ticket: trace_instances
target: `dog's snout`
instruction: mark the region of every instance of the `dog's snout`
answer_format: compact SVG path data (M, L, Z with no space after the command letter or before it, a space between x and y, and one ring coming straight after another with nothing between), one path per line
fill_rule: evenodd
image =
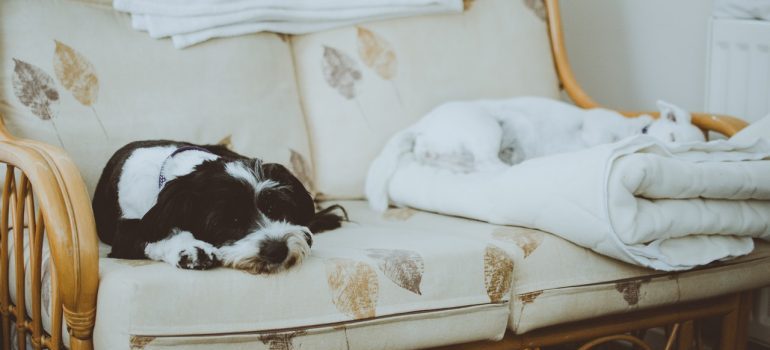
M262 242L260 249L260 256L271 263L279 263L283 262L286 258L288 254L288 246L284 240L269 239Z
M304 232L305 238L307 243L309 247L312 247L313 242L313 238L311 234L308 232Z

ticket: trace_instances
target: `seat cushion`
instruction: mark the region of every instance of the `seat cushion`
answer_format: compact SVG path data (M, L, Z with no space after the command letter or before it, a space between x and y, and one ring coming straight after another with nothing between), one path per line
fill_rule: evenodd
M662 272L633 265L600 255L549 233L525 228L493 225L477 221L407 209L391 209L383 214L372 212L364 201L342 201L342 205L347 209L352 219L364 225L399 230L429 230L442 233L447 239L462 238L493 242L513 258L514 273L511 302L510 329L518 334L556 324L705 298L756 288L770 284L770 242L756 240L755 252L737 259L715 263L698 269L681 272Z
M200 143L228 143L236 151L254 157L295 166L295 170L310 169L307 133L299 103L289 43L277 35L266 33L216 40L184 50L178 50L164 40L156 40L132 29L129 15L113 11L110 1L77 1L10 0L0 2L0 110L10 131L17 136L39 140L64 148L77 164L91 192L107 160L118 148L132 141L150 139L170 139Z
M435 106L450 100L511 97L519 95L536 95L558 98L558 82L554 68L541 1L484 0L468 2L470 7L462 14L426 16L377 22L292 38L296 70L303 105L310 133L318 190L328 198L362 198L364 181L369 164L393 133L413 123Z
M173 346L192 348L199 343L222 346L262 348L265 339L294 338L295 348L338 349L346 342L365 348L411 348L442 345L479 339L500 339L505 332L508 316L508 303L513 267L509 253L493 242L464 237L448 237L438 230L393 228L351 223L342 228L316 236L311 257L289 272L273 275L253 275L237 270L222 268L206 271L182 270L160 262L101 258L100 263L100 280L94 341L97 349L115 349L142 348L136 343L149 342L150 348ZM450 336L437 329L455 329Z

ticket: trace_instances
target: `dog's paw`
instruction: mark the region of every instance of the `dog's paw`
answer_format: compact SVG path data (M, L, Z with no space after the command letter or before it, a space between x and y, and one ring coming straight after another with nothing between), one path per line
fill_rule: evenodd
M196 245L185 249L179 252L179 257L176 266L184 269L203 270L212 268L220 265L220 261L216 253L216 248L209 244L204 242L198 241Z
M145 255L152 260L163 261L169 264L185 269L202 270L212 268L221 265L217 248L206 242L198 240L189 232L185 231L176 231L169 237L163 240L147 244L145 251Z

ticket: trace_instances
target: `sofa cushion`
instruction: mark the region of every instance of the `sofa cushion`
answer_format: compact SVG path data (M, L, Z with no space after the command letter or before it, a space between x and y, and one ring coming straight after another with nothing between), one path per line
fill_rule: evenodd
M469 2L470 8L462 14L420 17L377 22L291 38L302 101L309 129L316 172L316 188L328 198L362 198L366 171L370 162L393 133L411 124L440 103L456 99L501 98L522 95L537 95L558 98L558 83L553 63L540 1L485 0Z
M493 225L481 222L408 209L391 209L382 214L371 211L364 201L345 201L340 203L348 210L350 217L363 225L400 230L429 230L442 233L448 239L462 238L493 242L513 258L514 276L512 291L510 329L519 334L547 326L612 314L700 299L756 288L770 284L770 243L757 239L755 252L741 258L712 264L694 270L679 272L662 272L633 265L600 255L549 233L525 228Z
M97 349L126 349L139 339L151 337L157 346L203 341L225 342L217 337L239 334L256 344L260 337L283 336L289 331L308 336L307 347L337 349L344 336L341 330L348 329L348 342L372 342L364 348L407 348L442 345L476 339L498 339L503 336L508 316L508 301L513 268L508 252L493 243L465 237L446 237L441 231L416 229L395 229L351 223L342 228L316 236L311 257L296 268L277 275L253 275L237 270L222 268L206 271L181 270L164 263L141 260L124 260L105 258L100 259L100 280L94 341ZM394 335L405 327L387 324L402 320L416 322L412 333L395 340L390 336L377 340L366 340L367 325L377 325L370 332ZM434 322L459 331L448 339L443 332L419 330L434 326ZM472 321L479 323L463 329L464 322Z
M236 151L275 162L295 164L295 169L310 168L309 162L302 167L303 160L309 160L307 137L296 87L289 43L274 34L265 33L216 40L184 50L174 49L168 42L155 40L131 29L129 15L114 12L109 1L104 4L70 1L11 0L0 2L0 110L12 134L62 146L75 161L92 191L108 158L115 150L128 142L143 139L173 139L201 143L229 142Z

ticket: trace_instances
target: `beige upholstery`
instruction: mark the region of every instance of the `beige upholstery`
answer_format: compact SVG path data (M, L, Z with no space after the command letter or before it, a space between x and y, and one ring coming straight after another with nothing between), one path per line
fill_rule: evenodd
M299 267L283 274L272 276L257 276L231 269L221 268L209 271L185 271L164 263L145 260L100 259L100 283L96 325L94 337L96 349L136 349L141 342L148 349L170 347L186 349L198 344L228 348L261 348L273 338L314 349L340 349L339 344L357 343L366 348L407 348L444 345L473 340L500 339L505 330L512 277L512 251L492 240L478 240L471 237L445 237L441 232L421 229L407 230L351 223L331 234L321 234L316 237L312 256ZM50 332L50 299L43 297L43 325ZM454 330L451 337L435 329L437 325ZM415 335L392 340L396 335L411 332ZM105 257L111 248L101 245L101 255ZM49 261L49 251L44 247L44 262ZM43 284L44 291L51 291L47 279ZM17 301L14 284L10 299Z
M558 84L551 55L545 22L524 1L498 0L474 1L468 11L458 15L428 16L379 22L292 38L301 98L309 127L315 165L317 189L328 198L362 198L366 171L370 162L392 134L414 122L436 105L449 100L506 97L521 95L538 95L558 98Z
M269 33L214 40L181 51L132 30L128 16L113 11L108 0L57 1L47 0L3 0L0 4L0 109L12 134L62 146L78 165L91 191L106 161L117 148L133 140L165 138L202 143L224 142L239 152L290 165L297 175L327 198L361 198L367 166L391 134L415 121L434 106L447 100L535 95L560 96L542 10L533 0L476 0L464 14L390 20L286 39ZM393 209L382 215L371 212L363 201L344 201L352 221L342 229L318 235L310 259L289 272L273 276L255 276L225 268L208 271L184 271L159 262L106 259L107 246L102 251L94 343L96 349L333 349L352 348L406 349L501 338L508 327L519 334L558 323L707 297L770 283L770 244L758 242L756 251L747 257L689 272L664 274L612 260L540 231L494 225L406 209ZM43 324L50 332L50 285L43 283ZM43 258L43 277L50 275L47 252ZM17 300L14 285L10 286L12 300Z
M235 150L275 162L289 163L292 151L296 152L295 159L309 159L307 136L298 99L289 44L276 35L267 33L213 41L182 51L175 49L167 42L153 40L131 29L129 16L114 12L111 7L69 1L11 0L0 2L0 110L10 131L16 135L62 146L75 161L92 192L106 160L118 148L131 141L149 139L173 139L199 143L215 143L229 140ZM49 86L49 94L43 97L36 89L24 90L19 87L35 84ZM38 109L25 106L22 95L34 97L41 96ZM14 88L14 80L24 81Z
M394 330L433 328L435 319L447 329L457 329L456 340L501 338L505 329L513 260L491 240L478 240L467 237L445 237L440 231L392 229L366 225L349 224L342 229L316 237L311 257L300 266L286 273L270 276L257 276L231 269L222 268L209 271L184 271L164 263L141 260L123 260L104 258L100 260L100 284L94 340L97 349L126 349L138 337L153 336L159 346L182 345L196 339L205 343L234 342L217 336L239 334L244 336L237 343L259 344L259 339L285 336L275 330L287 330L304 336L294 340L296 348L337 349L345 339L344 329L348 329L349 342L366 342L376 348L407 348L418 346L451 344L442 332L420 333L390 345ZM390 336L365 338L365 334L390 334ZM408 320L412 326L389 324ZM470 319L477 324L473 327L463 328Z
M475 221L407 209L391 209L383 215L370 210L364 201L347 201L340 203L348 209L352 219L363 225L396 229L424 229L442 233L449 239L459 237L490 240L508 252L514 261L514 284L512 289L510 329L519 334L543 327L576 320L699 299L760 287L767 284L770 274L770 243L757 239L754 253L736 260L713 264L693 271L665 273L628 264L600 255L548 233L535 230L506 226L498 226Z

